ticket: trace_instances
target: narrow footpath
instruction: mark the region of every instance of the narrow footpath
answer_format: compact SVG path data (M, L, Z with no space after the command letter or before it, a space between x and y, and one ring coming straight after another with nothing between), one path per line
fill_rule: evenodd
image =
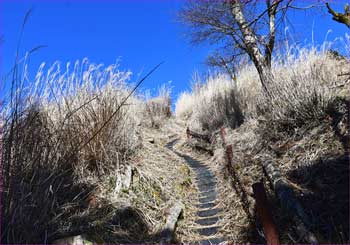
M199 241L193 241L193 243L206 244L216 244L224 242L225 238L217 235L220 228L217 224L221 217L222 209L217 207L218 202L217 197L218 195L216 186L217 182L216 177L208 166L201 162L193 158L188 155L179 153L173 148L175 144L179 141L179 139L175 139L165 145L165 147L172 151L180 157L184 159L188 165L195 174L195 184L198 191L198 195L196 199L194 199L195 205L198 209L197 213L197 218L195 222L198 226L195 227L195 232L199 234L202 239Z

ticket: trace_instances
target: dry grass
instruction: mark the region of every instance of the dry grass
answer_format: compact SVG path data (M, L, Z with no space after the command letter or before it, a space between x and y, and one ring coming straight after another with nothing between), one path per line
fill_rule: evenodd
M248 217L255 214L251 185L263 178L267 188L282 243L303 243L293 231L293 222L281 207L263 173L261 162L267 154L279 164L281 172L290 182L296 194L312 221L312 229L321 243L345 243L349 242L349 170L349 126L348 117L349 113L348 84L344 84L344 78L337 75L349 71L349 60L339 57L327 51L331 46L324 45L318 49L291 47L284 56L275 57L273 68L275 79L270 85L272 98L268 99L262 95L258 76L253 66L247 65L240 70L238 75L236 96L245 121L239 128L226 128L228 144L232 144L235 172L238 177L232 181L224 166L225 162L224 153L219 136L217 136L213 161L217 168L221 199L221 205L224 209L223 226L230 243L264 243L264 239L258 234L256 220ZM195 114L190 108L195 108L196 101L205 101L203 93L214 94L203 89L202 95L194 89L191 94L186 92L181 96L176 108L177 116L187 119L190 127L201 127L199 113ZM212 95L204 109L214 106L217 99ZM206 121L211 123L212 128L218 127L207 114ZM223 90L220 83L212 88L213 91ZM227 89L235 89L233 85ZM350 42L346 41L348 49ZM227 117L221 115L222 120ZM185 99L189 104L185 105Z
M250 121L234 131L228 130L227 142L232 145L235 170L242 188L232 187L227 179L227 169L222 169L218 172L222 185L222 205L226 211L222 222L231 241L239 243L249 242L260 243L265 240L256 233L256 219L250 220L244 208L248 208L251 214L254 215L254 201L251 197L252 191L251 185L263 178L265 182L265 186L268 190L274 216L278 226L281 242L286 243L303 243L293 231L294 227L289 215L283 210L270 187L269 183L263 173L261 164L267 152L279 166L282 173L289 181L307 213L311 217L312 223L311 228L321 243L347 243L349 239L349 222L348 218L349 210L349 161L346 142L350 139L346 136L348 131L345 125L347 120L344 113L338 125L339 129L334 129L331 123L322 124L312 130L305 130L302 137L294 137L282 138L273 144L269 142L261 143L255 132L260 129L257 121ZM225 161L223 157L224 153L219 145L215 155L215 160L222 168ZM244 191L248 197L248 202L241 201L241 196ZM338 135L337 131L343 131Z
M348 72L349 63L348 59L336 57L328 51L332 44L326 43L320 47L303 48L295 46L287 47L287 51L283 54L276 55L273 61L272 69L275 79L268 85L273 98L268 98L262 93L258 74L252 64L248 64L239 69L236 85L225 75L216 74L207 78L204 83L198 78L190 93L186 92L182 93L176 103L176 117L187 119L192 128L212 131L224 125L234 128L240 125L244 119L262 119L269 122L268 127L272 127L277 131L291 131L305 124L311 123L316 124L328 116L327 112L332 109L336 95L346 95L346 86L336 87L344 83L344 78L337 75Z
M263 116L268 122L267 127L272 128L277 132L288 132L293 134L294 130L308 124L312 127L317 125L329 116L329 111L335 108L336 97L341 93L333 87L342 82L342 78L337 76L347 71L350 64L347 59L335 57L324 47L319 53L315 48L307 49L297 49L296 54L292 53L287 53L285 58L282 63L275 64L274 74L275 80L270 86L272 98L258 96L257 105L257 116Z
M123 172L130 158L140 146L141 141L139 125L143 108L141 102L135 97L130 98L127 105L121 106L123 100L131 90L126 83L129 79L131 72L119 71L117 64L106 67L89 63L86 59L80 65L78 61L70 71L68 64L64 72L58 62L46 71L41 66L34 82L16 79L14 83L17 89L12 99L3 109L1 113L4 119L3 134L4 149L2 161L3 171L3 196L2 243L45 243L59 237L58 231L63 227L69 229L74 225L88 225L92 218L110 217L103 212L95 212L90 202L99 183L110 175L118 176ZM105 202L101 200L102 207ZM25 72L22 77L26 78Z
M147 124L154 128L160 128L165 120L170 118L171 116L171 88L166 86L167 85L164 85L159 89L158 94L159 95L154 98L148 99L146 99L145 107L145 121L150 123Z
M192 90L192 95L186 92L181 95L176 103L176 108L175 112L177 117L187 119L192 128L199 130L207 130L212 131L224 125L228 125L232 127L235 127L241 124L243 120L243 116L241 110L234 87L233 81L229 80L227 76L218 74L209 76L205 83L198 77L194 82Z

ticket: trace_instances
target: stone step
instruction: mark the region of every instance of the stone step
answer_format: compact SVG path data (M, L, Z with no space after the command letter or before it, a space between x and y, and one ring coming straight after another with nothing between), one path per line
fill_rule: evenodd
M206 191L199 192L199 196L200 198L210 196L215 195L217 196L218 194L216 190L216 188L211 189Z
M210 236L214 235L218 232L220 227L216 226L212 226L210 227L205 227L196 229L196 232L201 235L206 236Z
M202 196L200 197L207 195L205 194L213 191L217 192L216 191L216 186L213 186L212 188L205 190L200 191L198 192L199 194L197 195Z
M183 155L183 157L187 162L188 164L193 166L196 167L200 167L205 166L204 164L199 161L198 161L187 155Z
M196 174L201 174L210 172L210 173L212 172L210 168L206 166L202 166L202 168L197 168L193 170Z
M206 169L207 168L199 163L188 163L188 164L193 170L194 171L201 171Z
M217 180L215 176L214 178L206 179L203 178L196 180L196 183L200 184L213 183L217 183Z
M220 216L213 216L215 217L204 218L196 220L195 222L200 225L207 226L213 225L217 223L220 219Z
M211 172L207 171L209 172L200 173L196 173L196 175L195 179L206 179L215 178L215 175Z
M212 184L216 184L217 182L216 178L212 178L210 179L201 179L195 180L196 184L199 185Z
M210 175L215 177L215 176L212 171L209 170L211 169L204 169L206 170L198 171L193 171L196 173L196 177L204 177Z
M208 181L212 180L217 181L216 177L212 175L206 175L208 176L198 177L198 176L193 179L196 179L194 180L198 182L201 181Z
M212 189L216 188L216 182L210 182L202 184L197 184L197 187L200 192L204 192L209 190Z
M220 208L210 208L208 209L197 211L197 215L200 217L208 217L216 215L222 211L222 209Z
M212 244L218 244L226 241L225 240L223 237L212 237L214 238L209 238L198 242L199 244L203 244L207 245Z
M208 167L202 166L203 167L193 168L192 169L192 170L196 175L201 174L205 174L209 172L211 172L211 171Z
M217 204L218 203L212 202L207 202L209 203L204 203L196 204L195 206L200 209L206 209L215 207Z
M203 203L212 202L216 200L216 194L214 195L210 195L206 197L203 197L198 199L199 201L199 203Z

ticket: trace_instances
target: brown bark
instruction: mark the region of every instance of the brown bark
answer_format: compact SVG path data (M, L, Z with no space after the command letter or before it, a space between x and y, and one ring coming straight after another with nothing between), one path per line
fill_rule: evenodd
M345 24L349 29L350 27L350 16L349 5L347 4L345 5L344 10L344 14L336 12L330 7L329 3L326 3L327 8L329 13L332 14L333 18L332 19L340 23Z

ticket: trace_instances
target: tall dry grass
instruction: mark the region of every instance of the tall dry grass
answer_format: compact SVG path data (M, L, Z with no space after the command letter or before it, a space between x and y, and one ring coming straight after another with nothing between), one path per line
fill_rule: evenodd
M3 176L2 209L2 224L1 243L47 243L58 237L63 227L69 235L72 224L84 226L90 225L83 217L88 217L90 209L87 203L90 194L96 188L98 181L111 174L116 176L122 172L129 158L137 149L141 142L139 125L143 111L143 104L136 96L131 96L126 104L122 104L132 89L128 83L131 73L127 71L120 71L117 64L105 67L99 64L93 64L84 59L81 63L77 62L72 67L68 63L63 69L60 63L56 63L46 70L44 64L40 66L34 82L29 80L25 64L21 76L14 76L15 89L0 113L4 122L3 133L2 172Z
M212 131L224 125L235 127L239 125L243 121L243 117L240 106L240 102L237 98L237 94L234 83L229 77L222 74L216 74L209 76L204 83L201 78L197 76L193 82L192 90L192 94L186 92L182 93L176 103L176 108L175 110L176 116L183 118L188 119L191 127L200 130L207 130Z
M318 50L314 47L308 48L300 48L296 47L290 48L286 54L277 58L273 68L275 79L270 85L270 90L273 97L267 98L260 95L257 96L256 109L256 115L266 117L268 127L277 131L290 133L294 133L295 129L306 126L314 127L331 115L328 114L334 110L339 96L345 95L342 86L338 90L338 85L343 85L343 78L338 75L349 71L350 61L345 57L337 56L331 51L331 43L324 43Z
M159 128L166 119L170 118L172 114L171 111L171 88L168 86L164 84L159 88L157 96L153 98L149 95L146 96L145 107L145 121L146 121L148 125L154 128Z
M336 87L343 82L343 78L338 75L349 71L349 60L343 57L337 57L329 51L333 44L327 42L319 47L302 47L295 45L287 46L286 52L275 55L272 65L272 71L275 79L269 83L269 88L272 98L266 97L262 92L258 74L254 66L250 64L243 66L238 72L236 84L232 83L229 77L222 74L217 74L210 76L203 82L198 82L199 85L193 87L191 92L182 93L176 103L176 116L187 119L192 127L214 130L223 125L234 127L239 126L243 119L262 119L275 129L281 131L291 131L303 125L317 123L327 117L327 113L335 103L336 97L343 93ZM346 35L343 43L349 47L349 35Z

